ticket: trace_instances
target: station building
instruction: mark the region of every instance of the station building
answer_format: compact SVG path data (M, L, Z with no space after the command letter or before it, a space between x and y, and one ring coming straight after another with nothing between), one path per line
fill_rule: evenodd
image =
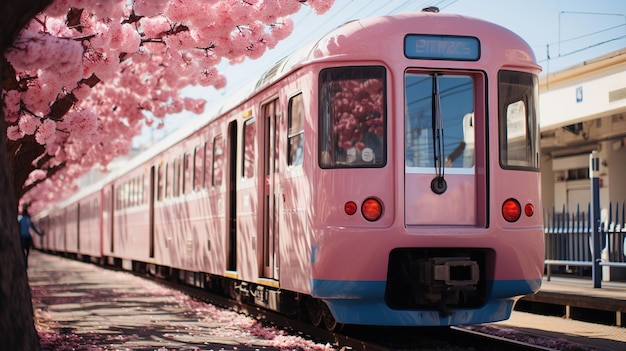
M610 203L621 203L626 201L626 48L558 72L542 75L540 79L540 122L542 154L542 192L544 209L549 210L554 208L558 211L576 212L578 204L585 213L591 197L591 183L589 179L590 154L595 150L600 160L600 202L602 220L606 222Z

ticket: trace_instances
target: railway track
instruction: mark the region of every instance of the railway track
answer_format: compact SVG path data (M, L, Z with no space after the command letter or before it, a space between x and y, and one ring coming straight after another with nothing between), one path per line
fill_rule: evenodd
M525 351L552 351L557 349L549 348L482 332L463 327L384 327L362 326L346 326L341 333L333 332L322 329L297 319L291 318L257 306L242 304L235 300L209 292L197 287L144 275L137 274L146 279L150 279L202 301L247 315L267 324L284 330L293 335L298 335L322 343L328 343L338 350L371 351L410 350L435 350L472 351L481 350L485 351L498 350Z

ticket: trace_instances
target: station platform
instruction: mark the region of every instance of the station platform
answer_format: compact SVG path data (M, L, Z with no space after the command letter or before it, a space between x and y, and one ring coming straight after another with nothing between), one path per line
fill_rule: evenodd
M253 319L200 302L181 293L126 272L110 270L94 265L32 250L29 260L28 274L32 297L36 325L41 341L41 350L71 349L76 350L235 350L239 351L298 349L332 351L332 346L317 344L300 336L292 336L278 330L264 326ZM509 320L485 325L490 328L512 328L550 339L566 339L577 344L590 346L580 350L626 350L626 328L622 326L626 309L626 284L606 283L599 289L593 289L591 282L574 279L553 278L545 282L537 294L523 298L517 302L516 309ZM613 315L617 323L595 323L581 318L600 311ZM563 307L563 311L547 315L524 310L539 310L540 304Z
M329 351L333 348L263 325L254 319L201 302L179 292L127 272L110 270L94 265L31 250L28 268L28 275L34 311L35 326L38 332L42 351L72 350L79 351L100 351L104 350L137 351L196 351L201 350L224 351L257 351L302 350Z
M523 297L516 305L516 310L534 313L560 316L569 319L626 327L626 282L602 282L600 288L594 288L591 279L558 277L552 276L550 280L544 278L541 288L536 294Z

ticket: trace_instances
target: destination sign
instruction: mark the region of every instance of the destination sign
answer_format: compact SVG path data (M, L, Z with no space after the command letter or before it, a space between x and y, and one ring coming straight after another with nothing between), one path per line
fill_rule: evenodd
M478 39L474 37L458 36L428 35L410 34L405 37L404 42L404 50L406 58L417 59L453 60L476 61L480 58L480 43Z

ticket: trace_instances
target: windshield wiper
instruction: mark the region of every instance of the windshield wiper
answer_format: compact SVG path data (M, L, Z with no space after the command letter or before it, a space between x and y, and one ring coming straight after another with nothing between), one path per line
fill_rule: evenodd
M433 76L432 110L433 145L433 158L436 176L431 183L431 188L434 193L441 194L445 192L447 188L447 185L444 176L445 159L443 155L444 149L444 137L443 120L441 106L441 97L439 89L438 78L439 75L436 72Z

